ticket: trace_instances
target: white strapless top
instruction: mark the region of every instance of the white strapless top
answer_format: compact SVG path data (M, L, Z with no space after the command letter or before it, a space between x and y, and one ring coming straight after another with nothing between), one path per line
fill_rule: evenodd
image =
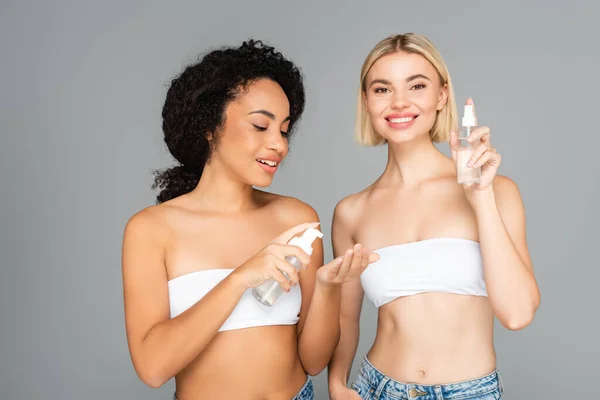
M483 266L479 243L468 239L450 238L434 238L420 241L383 247L374 251L380 255L380 259L368 266L366 270L361 274L361 282L365 293L377 308L398 298L428 292L439 292L478 296L488 296L484 279Z
M224 331L253 327L275 325L293 325L298 322L302 299L300 285L293 285L289 293L284 292L272 307L264 306L254 298L251 289L246 290L231 314L219 330ZM168 281L168 286L170 305L170 314L172 318L182 313L200 300L222 280L231 273L234 269L212 269L198 271L183 275Z

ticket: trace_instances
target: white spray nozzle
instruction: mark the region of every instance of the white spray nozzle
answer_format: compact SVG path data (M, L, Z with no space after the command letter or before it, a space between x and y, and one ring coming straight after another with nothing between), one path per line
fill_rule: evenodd
M312 244L317 237L322 238L324 234L317 229L313 228L308 228L301 237L295 237L290 240L287 244L298 246L310 256L313 250L312 248Z
M472 126L476 126L476 124L473 106L468 104L464 106L464 114L462 120L462 125L463 127Z

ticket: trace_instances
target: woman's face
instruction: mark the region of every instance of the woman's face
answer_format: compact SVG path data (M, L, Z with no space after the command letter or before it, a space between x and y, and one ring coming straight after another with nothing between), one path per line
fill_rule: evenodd
M270 185L281 162L286 156L288 152L288 143L287 134L289 126L289 101L283 89L274 81L267 79L261 79L251 84L236 100L228 104L225 111L225 122L219 137L218 144L213 154L211 162L217 161L227 168L241 181L254 186L265 187Z
M364 100L375 131L390 143L399 143L406 142L418 137L428 136L436 120L437 112L443 108L447 99L447 88L441 85L438 72L429 61L419 54L400 52L383 56L373 64L365 79Z

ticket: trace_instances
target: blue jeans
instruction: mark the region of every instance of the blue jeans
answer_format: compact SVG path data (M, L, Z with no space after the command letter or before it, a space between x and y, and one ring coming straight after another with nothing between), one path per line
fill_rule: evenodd
M298 393L290 400L314 400L314 389L312 381L309 376L305 383ZM176 394L174 394L173 399L173 400L177 400Z
M295 396L292 400L314 400L314 389L312 381L308 376L307 380L304 385L300 390Z
M483 377L457 383L438 385L405 384L392 379L375 368L365 357L358 376L351 386L364 400L478 400L496 400L501 399L503 388L497 370Z

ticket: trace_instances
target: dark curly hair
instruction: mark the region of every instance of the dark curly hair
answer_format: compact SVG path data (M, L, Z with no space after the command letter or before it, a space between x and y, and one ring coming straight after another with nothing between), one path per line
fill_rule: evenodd
M162 111L164 140L170 152L180 165L154 172L155 177L152 189L160 188L160 192L156 199L158 204L189 192L195 188L218 140L217 134L224 123L226 106L240 95L251 84L260 78L268 78L279 84L285 93L290 104L289 138L304 109L305 95L302 75L298 68L272 47L265 45L262 41L248 40L239 47L225 47L209 52L197 63L187 66L179 76L172 80ZM210 144L207 137L210 133L213 137Z

